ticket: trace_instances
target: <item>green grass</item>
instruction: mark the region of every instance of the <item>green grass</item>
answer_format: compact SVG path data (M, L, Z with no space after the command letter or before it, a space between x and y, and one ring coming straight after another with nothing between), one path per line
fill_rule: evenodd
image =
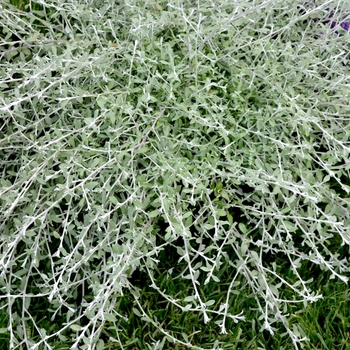
M234 315L242 310L249 310L246 321L236 324L232 321L228 326L228 334L220 334L219 328L215 323L215 314L209 324L204 324L203 319L200 315L189 312L184 313L178 308L161 296L149 285L153 283L146 272L135 272L131 278L132 283L139 291L139 302L152 320L159 323L163 330L175 337L204 348L211 349L214 344L228 350L241 349L257 350L262 349L294 349L293 344L282 334L286 331L281 327L273 337L265 331L261 333L259 329L262 323L258 321L259 313L253 310L255 306L254 298L243 292L233 297L230 303L230 310ZM323 299L305 307L291 307L289 321L291 325L295 324L311 340L305 343L303 349L310 350L345 350L350 349L350 289L343 282L329 280L329 274L323 273L318 269L306 267L301 273L314 278L310 288L323 294ZM186 347L173 343L151 323L146 323L134 314L133 308L138 308L133 297L130 293L126 293L123 298L119 299L115 307L122 315L128 315L128 321L107 322L104 327L101 336L104 341L104 349L115 349L146 350L155 348L155 344L163 344L163 350L186 350ZM177 255L167 251L160 254L166 254L168 263L157 267L154 279L156 285L174 298L180 300L186 297L191 284L180 280L176 273L182 270L180 265L169 274L169 269L177 264ZM33 301L31 313L38 320L37 325L50 333L57 332L64 322L63 318L52 322L47 311L50 307L44 298ZM215 300L214 312L226 296L224 281L230 281L234 272L228 265L221 270L220 278L224 283L211 283L201 288L202 294L209 300ZM57 350L70 349L65 341L61 341L56 336L51 344ZM4 332L0 337L0 349L9 349L9 336ZM7 312L3 309L0 314L0 328L6 328L8 324ZM27 333L34 335L35 331L28 321L27 326ZM279 261L282 270L284 267L283 261ZM292 280L294 276L287 272ZM17 305L20 314L21 305ZM239 282L244 283L243 279Z
M153 248L153 255L150 256L158 260L157 265L130 253L130 260L142 261L121 288L117 283L109 296L114 310L127 320L110 314L106 321L93 324L99 339L97 349L153 350L190 350L188 344L206 349L295 349L283 326L276 322L271 325L276 328L273 336L267 330L261 331L263 324L257 304L264 303L264 297L252 292L253 285L243 273L236 278L236 268L230 263L244 248L233 243L220 250L224 238L214 241L216 249L205 256L214 259L215 253L220 252L220 268L214 271L220 283L213 280L205 285L206 273L198 277L198 293L204 302L213 301L208 308L209 322L205 324L202 312L184 312L180 309L187 304L184 299L195 291L191 279L184 279L188 264L183 260L180 263L177 249L183 243L178 235L177 240L169 242L166 219L160 218L158 192L146 197L154 182L158 189L168 189L176 199L168 213L191 211L200 217L205 202L202 198L194 204L190 203L191 186L177 179L171 182L171 172L156 172L156 179L143 177L150 165L146 162L152 160L155 165L151 173L158 171L158 160L168 155L169 149L175 152L168 157L173 163L168 168L179 166L178 171L185 169L183 176L198 176L195 170L186 168L186 159L207 172L198 175L209 189L210 205L214 206L219 218L224 217L221 228L238 237L238 242L245 234L252 247L247 252L263 253L255 244L261 237L257 222L268 226L272 221L261 219L250 213L257 209L261 214L270 214L258 206L266 203L273 207L273 200L269 202L269 196L262 196L269 191L278 208L277 215L298 216L298 220L317 214L317 218L332 214L344 227L350 223L344 208L348 210L349 196L345 189L350 185L349 170L345 164L346 152L332 152L339 145L347 145L349 110L337 99L345 98L347 70L336 60L329 58L329 52L319 47L310 38L302 36L308 25L298 22L295 31L289 29L288 14L283 14L283 8L275 11L282 21L279 24L280 46L275 39L265 39L262 35L270 36L248 29L246 34L256 39L253 54L242 44L242 52L237 52L237 71L231 61L215 60L214 53L229 55L242 40L242 34L232 38L232 34L223 31L221 36L203 47L203 51L191 60L185 61L189 48L181 39L184 34L178 27L169 25L159 28L152 22L154 18L164 21L166 1L149 2L144 20L149 22L152 30L138 31L141 54L134 62L135 49L133 36L125 29L130 24L126 15L125 25L95 36L91 13L80 8L82 15L76 19L74 12L67 16L48 11L44 16L41 11L44 7L34 3L11 0L10 3L22 11L39 11L35 20L29 22L45 36L44 44L30 48L29 52L19 50L5 59L18 66L23 59L23 68L8 78L10 81L6 91L16 90L16 78L21 82L28 78L27 68L35 58L45 66L47 61L62 58L68 68L72 64L68 83L62 78L66 72L59 61L49 75L37 75L43 78L29 86L34 89L44 82L59 82L59 86L68 97L66 101L61 101L62 93L55 89L45 101L54 101L58 105L58 114L52 112L51 102L46 105L37 96L22 106L13 126L13 138L9 131L8 146L0 156L6 156L6 166L9 170L1 186L10 188L14 182L20 192L22 187L18 179L25 178L34 168L26 167L26 156L29 164L37 164L38 184L9 219L3 237L11 237L14 227L23 227L22 212L29 217L37 214L31 212L34 197L40 198L36 207L38 212L45 211L46 199L49 207L59 197L59 206L54 206L45 221L40 223L40 216L30 229L44 225L52 247L45 251L43 240L38 244L32 236L25 237L17 247L9 275L11 282L1 276L1 289L19 295L10 305L2 297L0 310L0 349L11 349L9 327L22 342L12 348L26 349L26 339L34 344L40 342L43 332L53 336L37 349L45 350L52 346L54 349L68 349L79 333L79 329L90 321L83 315L71 328L65 326L73 317L67 307L77 307L81 313L83 304L90 306L104 284L108 284L108 276L113 275L109 264L113 244L119 239L126 250L134 233L124 227L119 228L125 237L111 236L117 229L108 227L103 221L95 223L94 214L108 207L111 210L111 203L105 206L108 195L95 191L96 185L93 181L84 188L87 191L77 192L78 199L60 194L65 179L60 165L81 160L78 169L68 168L65 170L74 177L75 184L82 179L91 179L108 187L109 169L99 164L109 159L103 153L118 128L125 128L118 147L128 142L137 154L129 159L127 154L119 158L117 165L128 171L135 166L143 175L136 179L144 184L140 197L151 204L143 208L141 203L134 204L152 214L135 220L134 225L141 225L140 231L144 234L136 247L147 255ZM292 329L310 340L302 343L303 349L342 350L350 349L350 287L338 279L331 279L332 275L324 266L302 261L298 270L304 281L309 280L308 289L322 294L324 298L313 303L288 303L284 312L289 314L288 321ZM300 140L293 145L312 144L315 157L323 165L305 175L317 183L324 198L316 204L298 199L290 202L288 188L279 189L278 182L261 181L256 191L259 197L252 199L256 193L250 193L255 185L253 176L247 179L253 181L235 185L233 192L231 183L239 180L222 171L229 162L230 150L218 156L215 151L235 142L232 153L236 152L241 162L230 163L231 168L254 170L257 173L261 157L266 156L266 171L272 178L279 168L268 156L278 149L278 156L291 162L300 155L296 150L295 157L287 152L283 155L277 147L280 143L288 144L292 138ZM67 286L63 306L55 299L51 303L48 301L49 290L38 271L46 276L54 276L53 269L65 260L52 254L61 244L68 252L81 243L80 235L70 234L91 224L93 232L76 253L77 276L72 282L85 280L76 287ZM99 114L93 114L94 107L97 112L115 103L114 96L126 96L123 103L129 109L139 109L131 117L138 127L134 131L132 122L129 128L109 114L92 132L86 127ZM171 90L174 95L174 119L161 119L162 113L158 106L167 102L164 96L169 92L153 78L168 71L167 61L171 57L179 70L177 73L187 82L181 84L174 78ZM292 285L299 280L292 271L284 250L279 250L278 243L271 243L278 253L269 252L263 254L266 266L275 266L275 272ZM316 228L326 238L321 242L334 254L334 260L349 256L349 245L341 246L341 235L337 235L334 227L327 233L328 226L321 224ZM231 281L237 279L229 300L229 313L235 316L243 310L247 320L236 323L229 318L226 323L227 334L221 334L217 314L225 301ZM207 246L212 244L210 235L213 234L211 219L199 221L196 225L184 220L194 236L202 233ZM287 174L297 189L304 184L304 174L298 167L313 168L310 158L308 164L287 165ZM288 228L293 233L295 248L308 253L301 229L305 227L313 233L306 219L296 228L288 221ZM294 119L294 102L286 103L295 94L304 99L302 112L315 109L314 119ZM220 107L230 110L232 119L240 119L239 125L222 118L219 129L204 103L212 103L220 117ZM326 138L331 127L320 138L320 124L317 118L336 114L340 120L326 119L336 130L334 138L338 137L335 143L332 138ZM112 205L128 199L132 186L127 180L119 182ZM71 219L68 213L72 207L77 218L64 240L59 241L64 219ZM133 205L115 212L114 224L134 218ZM184 107L199 105L198 120L189 122L185 115L175 114ZM277 133L264 134L279 141L272 148L267 137L262 141L264 149L254 148L267 128L280 127ZM189 31L189 42L207 38L219 28L207 27L197 36ZM91 249L102 247L81 269L85 245ZM293 300L295 296L285 284L278 289L280 299ZM330 39L332 47L340 55L340 51L348 49L340 39ZM281 117L261 119L261 110L266 107L269 113L278 109ZM329 166L342 169L329 180L325 180L328 168L322 162L329 162ZM294 57L294 50L287 43L305 40L305 45L298 46L300 57ZM240 125L243 130L219 134L225 126ZM26 264L28 256L34 260L34 247L38 247L39 264ZM0 198L7 207L16 200L16 193L9 191L5 193L14 197L9 201L6 196ZM156 101L148 102L142 90L146 84ZM210 145L195 150L189 147L191 141ZM64 30L70 26L78 30L73 40ZM304 73L302 68L293 75L292 65L306 64ZM316 97L312 93L316 81L318 90L324 89L324 94ZM288 210L286 203L297 207L301 204L297 215ZM268 276L270 285L278 285L279 281L272 274ZM53 176L45 182L40 169L47 168L47 174ZM160 134L176 136L165 138L165 144L158 144ZM114 241L103 246L106 231ZM27 294L40 295L32 298L20 298L23 289ZM41 145L44 150L36 159L36 145ZM45 148L52 141L52 154L45 154ZM200 251L195 240L188 241L195 251ZM280 232L277 224L269 228L270 232ZM261 54L260 40L269 54ZM308 189L306 196L316 195L316 191ZM206 89L203 81L216 83ZM94 65L88 59L103 58ZM113 38L113 30L118 32L118 43ZM283 86L285 75L291 86ZM88 80L87 90L78 92ZM82 61L88 68L85 70L78 65ZM256 63L256 70L252 74L250 67ZM27 28L24 26L20 35L26 35ZM274 60L281 72L274 71ZM203 262L197 255L192 262ZM78 146L86 146L83 155ZM248 264L256 272L253 260ZM103 169L97 174L93 172L100 166ZM52 23L52 28L42 28L46 24ZM343 268L336 265L335 273ZM81 24L87 25L83 34ZM173 344L172 337L181 342ZM102 4L94 0L96 8ZM114 253L128 255L128 251ZM35 272L26 274L25 268ZM56 162L59 153L62 162ZM315 65L307 60L316 59ZM231 230L233 221L238 225ZM118 167L113 168L115 174L119 171ZM5 102L10 104L12 95ZM8 156L8 149L15 150ZM209 218L211 213L208 209L206 214ZM111 65L117 66L110 72ZM31 302L24 305L24 299ZM284 104L281 112L279 104ZM290 123L295 123L293 131ZM118 182L113 177L111 183Z
M273 337L265 331L261 333L259 329L262 324L258 319L259 313L253 310L255 305L253 296L249 296L249 291L234 295L230 303L230 312L236 314L243 310L249 310L246 321L236 324L232 322L228 324L229 334L220 334L219 328L215 323L215 316L208 324L204 325L203 318L197 314L184 313L159 295L155 290L149 287L151 282L146 273L139 273L133 279L133 283L140 288L140 303L148 313L150 318L159 322L164 330L179 339L183 339L195 345L210 349L215 344L224 349L294 349L293 344L283 335L284 331L281 326ZM350 291L346 284L339 282L329 282L329 277L316 269L305 269L305 274L319 277L314 279L310 287L324 295L324 299L305 307L291 308L289 320L291 325L298 325L299 329L310 339L310 343L305 343L304 349L322 349L326 350L343 349L350 349ZM115 329L119 329L119 336L124 347L128 344L128 349L153 349L151 344L164 341L164 349L187 349L183 346L172 344L157 328L150 324L146 324L136 317L131 316L128 322L121 322L105 328L106 344L108 337L118 338ZM190 285L175 279L171 275L167 275L168 267L176 265L176 260L169 262L169 266L160 267L155 277L156 284L161 290L166 289L167 294L181 300L187 296L187 291ZM218 309L220 304L226 296L225 289L225 281L230 281L234 272L228 266L223 268L220 278L223 283L211 284L201 287L202 294L209 300L216 300L214 310ZM132 297L127 295L118 305L118 310L123 310L125 314L133 314L132 309L135 304ZM112 343L109 349L123 349ZM176 276L176 270L172 273ZM239 282L244 283L243 279ZM284 296L288 294L287 290Z
M350 290L345 284L332 283L328 283L319 289L321 293L325 296L325 299L314 304L296 313L293 317L299 321L303 326L310 341L310 346L305 348L312 349L350 349L350 313L349 309L350 295Z

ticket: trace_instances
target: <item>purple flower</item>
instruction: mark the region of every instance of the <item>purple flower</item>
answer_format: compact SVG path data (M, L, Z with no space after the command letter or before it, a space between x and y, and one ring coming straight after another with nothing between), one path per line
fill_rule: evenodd
M332 29L336 27L337 23L337 22L332 21L331 24L330 28L331 26L331 30Z
M330 19L334 19L335 12L331 8L327 8L328 14L329 12L327 19L322 20L321 24L330 24L330 28L333 29L338 25L344 30L348 31L349 33L350 29L350 18L348 17L342 20L337 21L335 20L331 21ZM300 14L302 14L302 15L306 13L305 9L298 6ZM320 21L320 18L312 18L313 22L316 23ZM304 4L305 6L310 5L314 2L308 2ZM335 34L339 34L337 30ZM343 16L344 18L344 13L341 13Z
M350 20L344 22L343 23L342 21L341 26L344 30L349 31L350 27Z

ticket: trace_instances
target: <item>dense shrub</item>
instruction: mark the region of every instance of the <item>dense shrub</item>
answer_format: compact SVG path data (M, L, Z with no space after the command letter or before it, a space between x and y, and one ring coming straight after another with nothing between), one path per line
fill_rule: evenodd
M202 313L204 322L213 317L223 333L227 332L227 321L243 322L246 309L234 314L230 310L231 299L238 293L251 294L261 315L259 326L272 334L282 323L296 348L303 337L298 328L288 326L289 305L313 302L321 297L299 270L311 263L345 281L349 275L348 255L350 238L349 199L349 86L348 82L349 34L338 24L334 26L312 19L327 17L326 10L333 7L332 18L344 18L345 5L339 1L303 5L303 13L294 1L231 1L95 1L37 1L42 8L23 13L5 2L0 5L1 41L0 72L0 154L1 308L8 313L10 348L50 348L51 340L58 338L78 349L103 348L103 341L97 341L105 323L129 318L114 306L126 291L134 296L134 314L155 325L171 340L190 344L175 338L149 315L139 300L139 288L131 278L136 271L146 273L151 279L165 248L172 250L184 267L171 272L188 281L188 297L182 301L153 284L156 291L185 312ZM236 272L228 282L226 297L216 310L200 289L203 284L219 285L220 268L224 266ZM58 329L50 333L37 326L39 316L33 308L34 299L46 303L52 320L65 319ZM285 277L279 261L284 261L293 277ZM291 292L288 300L279 296L286 290Z

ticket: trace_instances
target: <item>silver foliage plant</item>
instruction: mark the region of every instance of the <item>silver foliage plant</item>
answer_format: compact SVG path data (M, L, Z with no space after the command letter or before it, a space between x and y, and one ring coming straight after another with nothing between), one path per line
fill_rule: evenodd
M4 3L0 3L0 88L0 232L0 307L8 312L11 349L51 347L50 340L57 336L79 349L94 349L105 322L129 318L114 308L117 298L130 290L135 299L135 313L155 325L171 340L195 349L203 349L176 338L149 316L139 301L138 289L129 277L137 270L146 271L160 295L186 312L201 313L205 322L214 317L222 333L227 333L227 320L244 321L246 309L235 315L230 312L230 300L238 293L253 293L263 329L273 334L279 323L283 324L296 349L304 338L297 328L288 326L288 304L314 302L321 297L298 272L303 263L310 262L346 282L350 264L337 249L350 243L349 180L349 36L344 25L328 25L324 19L332 8L333 20L346 17L346 3L341 1L311 2L297 5L295 1L172 0L165 2L128 0L122 1L38 1L44 10L23 13ZM157 286L152 272L159 262L159 252L167 246L172 246L187 267L177 274L193 284L186 299L180 301ZM213 302L204 298L199 291L200 282L219 284L218 272L225 263L235 270L234 277L228 283L227 296L218 309L212 310ZM49 301L52 320L64 313L66 321L59 332L49 334L37 327L31 313L31 303L39 298ZM279 271L274 256L284 258L296 278L292 284ZM41 339L35 342L26 331L29 321ZM294 297L287 300L280 297L280 289L289 289ZM63 335L68 328L75 332L70 339ZM93 293L93 298L86 300L83 293ZM79 289L83 299L77 303ZM160 221L164 230L155 225Z

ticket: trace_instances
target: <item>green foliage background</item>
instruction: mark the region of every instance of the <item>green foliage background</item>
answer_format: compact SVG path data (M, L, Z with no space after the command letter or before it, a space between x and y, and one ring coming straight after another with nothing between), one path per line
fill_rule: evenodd
M53 1L30 3L28 12L19 11L7 2L0 4L0 35L2 51L0 58L0 160L2 173L0 182L1 278L1 308L8 313L10 348L20 348L23 344L48 347L52 337L82 348L104 348L102 333L106 322L116 323L129 317L116 307L125 293L131 296L134 316L153 325L170 341L189 346L190 340L179 339L161 326L142 303L137 274L142 274L160 296L184 312L199 313L206 324L211 318L224 335L232 326L231 322L244 321L247 310L254 309L259 313L258 328L273 335L281 323L295 348L305 336L288 318L292 307L316 301L321 296L309 285L313 278L303 274L307 266L317 266L331 277L347 281L349 244L349 141L348 34L337 35L326 26L311 19L327 17L327 5L337 5L336 16L343 16L343 2L312 5L304 16L294 1L212 1L159 2L130 0L122 3L109 1ZM172 256L168 274L185 283L186 296L180 298L156 284L158 270ZM59 327L51 332L36 326L32 301L39 299ZM211 298L200 290L205 287L216 288L225 285L224 299ZM234 296L243 293L250 297L249 306L232 307ZM192 344L193 348L202 349L201 344Z

